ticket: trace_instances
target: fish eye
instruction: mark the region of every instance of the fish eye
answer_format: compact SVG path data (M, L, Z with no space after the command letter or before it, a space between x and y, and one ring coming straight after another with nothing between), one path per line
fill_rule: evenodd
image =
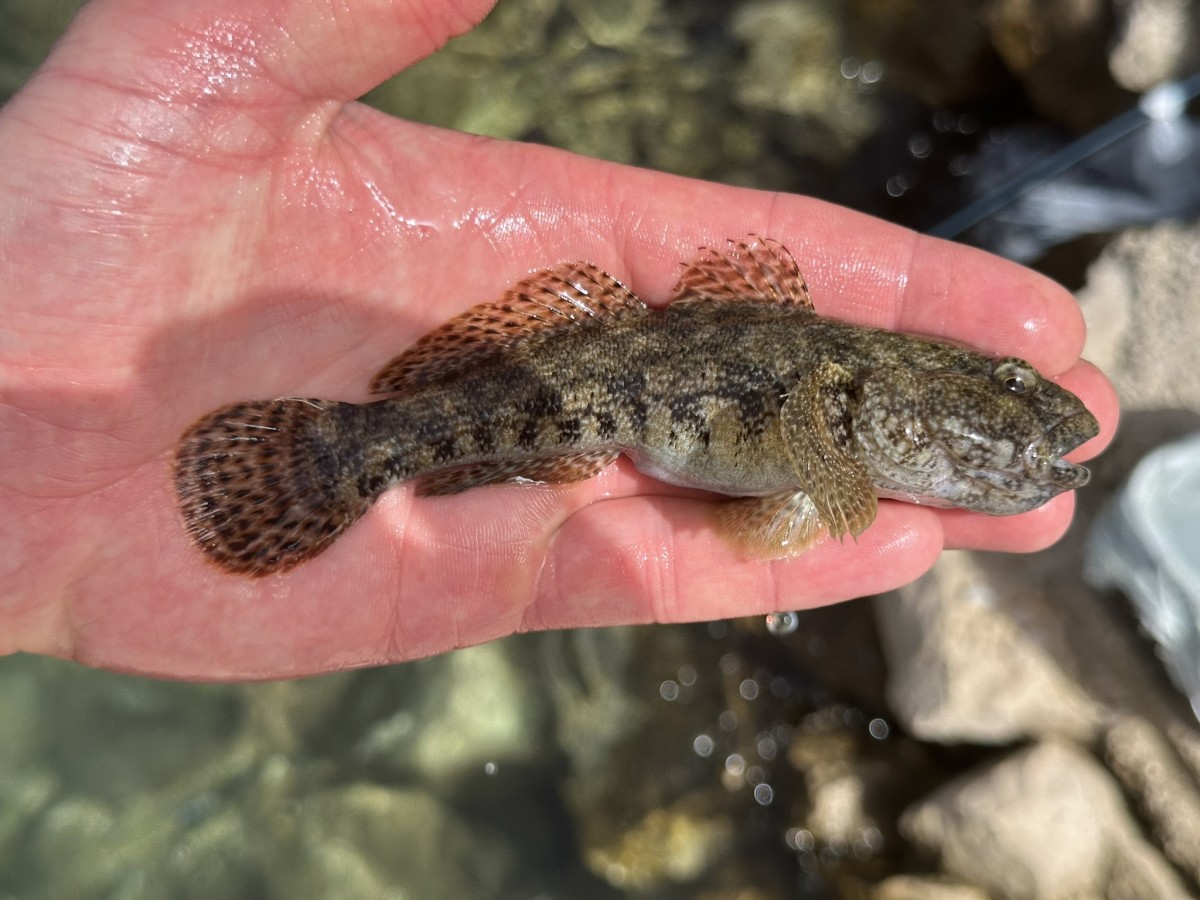
M993 371L993 379L1011 393L1020 395L1032 389L1037 385L1038 376L1035 370L1021 359L1008 358L998 361Z

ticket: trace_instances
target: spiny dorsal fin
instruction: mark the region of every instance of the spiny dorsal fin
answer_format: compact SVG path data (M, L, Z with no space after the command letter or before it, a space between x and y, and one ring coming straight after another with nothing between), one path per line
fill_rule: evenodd
M499 301L477 305L422 337L414 345L387 364L371 381L371 393L390 393L424 386L501 354L522 342L581 324L633 312L645 312L647 308L630 290L591 262L577 261L534 272L511 287Z
M765 303L781 307L814 310L807 287L794 259L786 248L777 241L753 235L742 241L729 240L729 248L724 253L704 246L699 257L686 266L672 293L672 302L716 300Z

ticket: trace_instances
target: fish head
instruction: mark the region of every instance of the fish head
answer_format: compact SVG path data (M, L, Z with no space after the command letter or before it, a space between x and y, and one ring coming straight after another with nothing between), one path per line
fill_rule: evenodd
M1076 395L1040 375L1031 365L1017 358L990 359L972 354L969 364L934 371L913 371L887 367L870 371L860 381L851 423L857 451L880 495L938 506L950 506L997 515L1015 514L1036 508L1062 492L1084 486L1090 477L1087 469L1062 458L1099 432L1098 422Z

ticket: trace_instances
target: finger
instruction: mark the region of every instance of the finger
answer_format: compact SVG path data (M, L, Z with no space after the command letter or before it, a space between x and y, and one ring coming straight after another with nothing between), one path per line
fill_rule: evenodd
M1029 512L1013 516L993 517L961 510L945 510L939 512L947 549L970 549L1019 553L1036 552L1047 548L1060 540L1071 524L1075 503L1073 491L1055 498L1043 506Z
M539 577L537 599L526 624L532 628L555 628L628 623L694 621L813 607L888 590L918 577L933 564L942 546L941 528L933 511L884 502L877 520L857 541L826 541L796 559L750 562L719 539L711 526L711 502L642 496L593 504L570 517L557 532Z
M650 302L664 303L683 263L693 258L699 245L722 247L727 239L758 233L778 239L793 253L808 282L818 312L851 321L956 339L989 352L1022 356L1050 375L1059 374L1080 355L1084 324L1073 296L1045 277L998 257L948 242L919 237L906 229L812 199L699 182L577 157L546 148L462 140L439 140L438 152L459 157L457 172L473 166L506 173L507 192L493 196L487 187L470 195L472 223L480 226L499 259L518 271L529 265L545 265L547 257L568 252L612 268ZM446 211L416 206L409 218L436 223ZM511 189L514 173L519 180L518 203ZM398 171L398 177L409 183L411 167Z

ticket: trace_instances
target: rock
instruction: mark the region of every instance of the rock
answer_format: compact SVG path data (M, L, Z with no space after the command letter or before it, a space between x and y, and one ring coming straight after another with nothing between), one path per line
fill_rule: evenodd
M939 878L898 875L889 878L879 884L871 896L873 900L989 900L987 894L977 887Z
M711 868L733 846L734 826L730 818L705 808L706 804L686 800L669 807L650 809L643 818L625 829L611 843L596 843L585 849L585 858L589 867L615 888L639 891L660 887L671 882L682 883L694 880Z
M880 120L876 99L872 95L873 87L884 75L881 62L849 60L840 10L832 0L816 0L801 5L788 0L752 0L739 6L732 20L733 33L746 47L748 62L738 71L733 93L738 104L746 109L790 116L795 126L787 130L788 144L796 152L832 164L842 161L878 127Z
M1176 409L1190 411L1200 410L1200 367L1195 366L1195 352L1200 343L1200 318L1194 314L1192 303L1200 293L1200 225L1165 222L1148 228L1132 229L1115 238L1088 271L1087 283L1077 295L1089 329L1084 355L1111 378L1120 396L1123 411Z
M984 0L984 15L994 46L1010 70L1021 82L1035 108L1049 119L1077 130L1086 130L1097 126L1129 106L1129 99L1115 84L1108 72L1106 53L1112 38L1110 13L1107 0ZM1079 91L1080 84L1088 84L1087 92Z
M906 812L900 827L915 843L938 854L946 872L1002 898L1049 900L1100 896L1112 900L1153 897L1165 900L1189 896L1175 872L1146 845L1125 806L1119 790L1106 771L1085 752L1066 743L1048 742L1011 754L991 765L951 782Z
M708 733L719 712L726 676L719 663L720 649L700 626L678 626L651 630L627 628L579 631L545 636L546 683L556 704L559 743L570 769L563 788L585 863L594 874L616 888L644 891L695 880L722 862L739 833L735 824L752 804L744 782L729 791L721 787L721 773L732 750ZM708 740L703 752L697 747L700 739Z
M393 898L397 900L412 897L496 897L513 865L497 838L488 839L462 821L448 806L426 791L359 784L326 791L303 800L294 813L294 844L282 839L273 847L297 850L293 867L275 866L271 894L303 900L333 896Z
M1110 53L1109 68L1116 81L1129 90L1141 92L1163 81L1183 78L1200 68L1200 7L1190 0L1119 0L1116 4L1119 20L1118 38Z
M889 85L913 92L928 107L937 107L969 103L995 87L1002 77L1002 70L991 49L988 31L981 19L979 0L848 0L843 4L856 51L862 59L881 59L886 66Z
M1072 659L1053 606L1029 581L1027 568L985 567L983 557L965 552L946 553L920 581L878 599L876 607L882 645L891 673L888 686L888 702L906 728L920 739L945 742L1006 743L1037 735L1056 734L1086 740L1096 733L1102 710L1063 667Z
M1167 857L1196 883L1200 884L1200 786L1195 771L1190 770L1186 761L1165 735L1144 720L1134 716L1126 716L1116 721L1106 732L1103 743L1106 762L1135 799L1137 805ZM1193 731L1190 737L1193 744L1197 736Z
M416 775L431 785L450 787L468 777L484 773L486 764L521 765L541 757L546 727L544 706L536 701L530 672L520 664L515 643L490 643L412 664L405 674L413 691L389 713L372 722L355 749L360 759Z

